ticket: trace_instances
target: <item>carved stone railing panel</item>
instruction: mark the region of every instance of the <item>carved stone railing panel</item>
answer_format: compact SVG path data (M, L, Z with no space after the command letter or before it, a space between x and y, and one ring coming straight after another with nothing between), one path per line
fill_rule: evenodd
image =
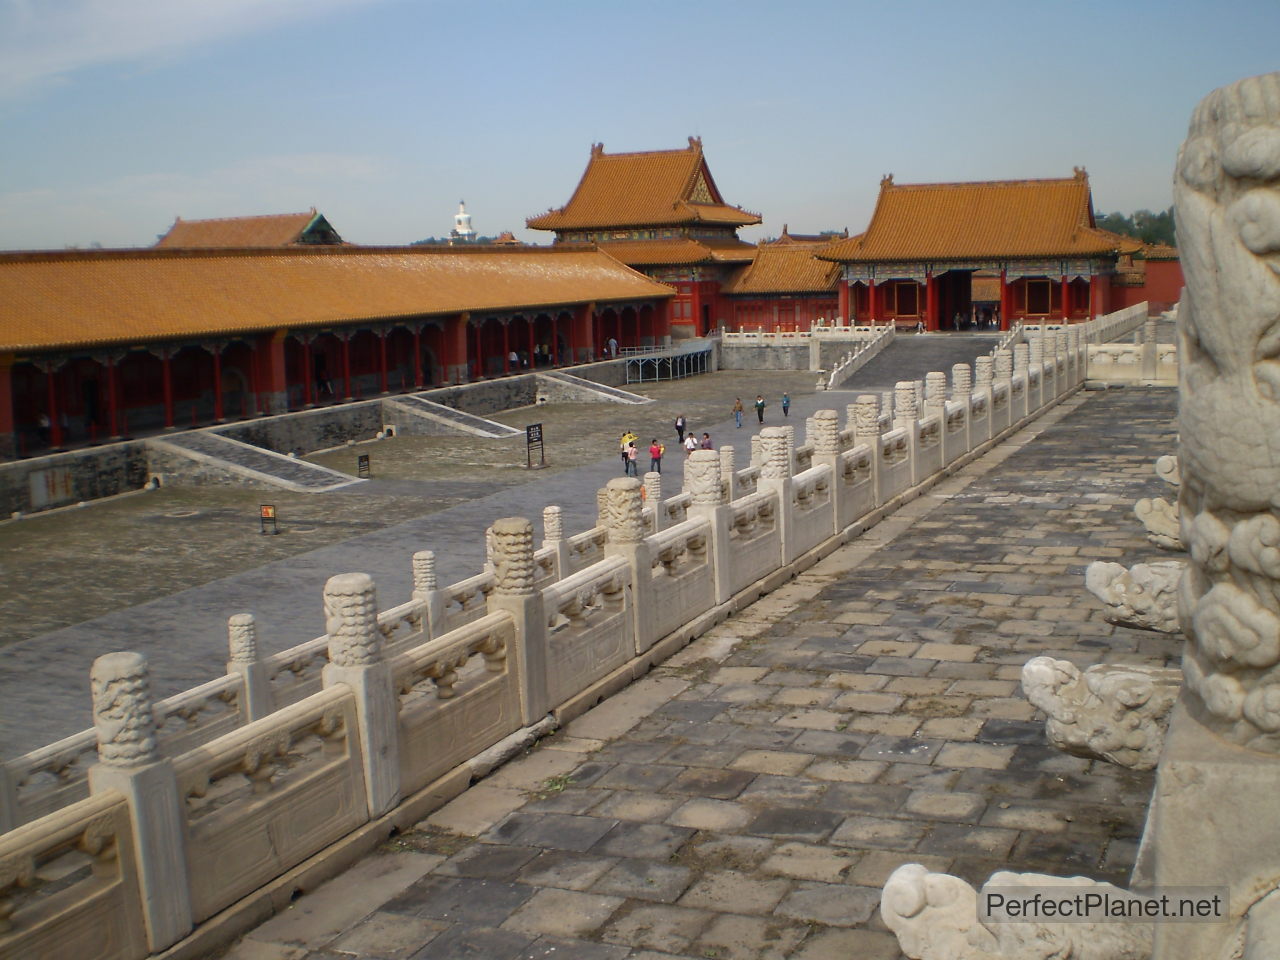
M270 683L272 702L277 709L297 702L321 690L321 674L324 666L328 664L328 636L322 636L269 656L264 663L266 675Z
M832 535L836 528L834 494L832 489L833 471L831 464L821 464L796 475L791 481L791 526L789 534L794 540L794 555L799 555L811 549Z
M136 960L147 955L148 948L129 811L124 797L113 790L76 802L38 820L0 836L0 957L48 960Z
M833 483L838 487L837 505L839 512L836 518L837 529L842 529L875 509L876 505L874 450L869 444L859 444L839 455L835 476Z
M643 647L647 641L655 642L711 608L714 602L714 575L710 548L711 524L704 518L695 518L647 538L650 558L650 597L652 638L639 638Z
M757 492L761 469L759 465L747 467L736 472L736 480L739 497Z
M578 572L597 563L604 558L607 541L607 528L601 525L568 538L570 562L570 572Z
M729 568L727 578L731 593L735 593L781 566L781 533L778 515L778 502L776 493L762 492L740 498L730 505L729 554Z
M433 624L433 632L442 635L483 617L487 611L487 602L494 589L496 581L491 569L459 581L442 589L440 624Z
M511 654L515 639L515 621L509 613L497 611L394 657L391 664L393 682L399 694L399 732L402 793L411 794L520 727L519 688Z
M427 637L427 600L415 598L400 605L379 613L377 617L378 629L382 637L383 650L389 653L421 642Z
M323 691L172 760L180 798L184 803L188 876L193 918L200 923L364 823L368 819L361 760L354 735L357 724L354 699L344 684Z
M912 477L912 467L910 453L910 439L905 428L896 428L885 433L880 437L877 447L879 478L879 500L882 505L910 488Z
M666 514L666 520L663 524L663 528L684 522L687 517L688 508L692 500L691 496L686 493L682 493L664 500L662 506Z
M943 464L950 464L968 451L970 445L968 417L969 409L969 397L962 401L947 401L943 406L942 440L943 444Z
M629 660L636 652L630 590L631 568L623 557L610 557L549 587L542 592L544 614L546 618L548 702L554 707L569 699Z

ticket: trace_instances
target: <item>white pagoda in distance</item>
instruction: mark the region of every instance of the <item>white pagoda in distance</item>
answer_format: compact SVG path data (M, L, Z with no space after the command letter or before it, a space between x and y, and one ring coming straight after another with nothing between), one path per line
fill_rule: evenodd
M465 202L460 200L458 212L454 216L455 224L451 232L449 241L450 245L462 243L470 243L476 241L476 233L471 224L471 216L465 211Z

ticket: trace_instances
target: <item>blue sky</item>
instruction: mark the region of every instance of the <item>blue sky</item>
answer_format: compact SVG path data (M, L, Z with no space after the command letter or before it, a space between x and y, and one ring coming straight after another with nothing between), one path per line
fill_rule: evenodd
M466 199L476 230L547 242L547 235L525 230L524 219L567 201L597 140L610 152L677 148L697 134L726 200L764 214L764 225L742 233L749 240L780 232L865 227L883 173L905 182L1069 176L1074 165L1087 166L1098 211L1168 207L1172 164L1193 106L1207 91L1245 76L1280 69L1280 2L1092 2L927 2L652 0L642 3L602 0L0 0L0 249L150 245L179 215L189 219L318 209L352 242L398 244L449 231L458 199Z

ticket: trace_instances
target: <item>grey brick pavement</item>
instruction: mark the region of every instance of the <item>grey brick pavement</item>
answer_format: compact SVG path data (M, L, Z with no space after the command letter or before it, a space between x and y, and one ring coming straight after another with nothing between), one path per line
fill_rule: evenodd
M1150 464L1174 445L1174 392L1127 390L1080 396L1055 412L1037 440L1005 445L697 642L644 679L475 786L412 831L249 935L228 954L238 960L426 960L433 958L636 960L667 958L887 960L900 954L877 914L880 885L899 864L913 861L981 883L994 869L1032 870L1124 882L1131 867L1151 786L1150 776L1061 754L1046 745L1041 723L1016 689L1020 666L1031 655L1050 654L1078 662L1176 663L1179 639L1111 626L1083 587L1083 568L1096 557L1131 563L1156 554L1130 513L1134 499L1160 490Z

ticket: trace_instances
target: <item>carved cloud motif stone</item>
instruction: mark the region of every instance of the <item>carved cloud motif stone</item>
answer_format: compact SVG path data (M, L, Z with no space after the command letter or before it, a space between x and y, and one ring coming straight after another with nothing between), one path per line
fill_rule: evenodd
M1134 508L1135 515L1146 529L1150 541L1161 548L1173 551L1181 551L1185 549L1180 533L1180 514L1178 502L1171 503L1162 498L1144 498L1137 501Z
M1024 664L1021 683L1028 700L1047 715L1046 734L1051 743L1066 752L1092 758L1099 758L1133 769L1153 769L1159 759L1170 712L1178 696L1180 677L1178 670L1115 664L1095 665L1082 672L1071 662L1038 656Z
M1117 563L1095 561L1086 569L1085 580L1087 589L1108 607L1106 619L1115 624L1168 633L1180 632L1177 607L1178 583L1186 565L1179 561L1158 561L1147 564L1137 564L1128 569Z

